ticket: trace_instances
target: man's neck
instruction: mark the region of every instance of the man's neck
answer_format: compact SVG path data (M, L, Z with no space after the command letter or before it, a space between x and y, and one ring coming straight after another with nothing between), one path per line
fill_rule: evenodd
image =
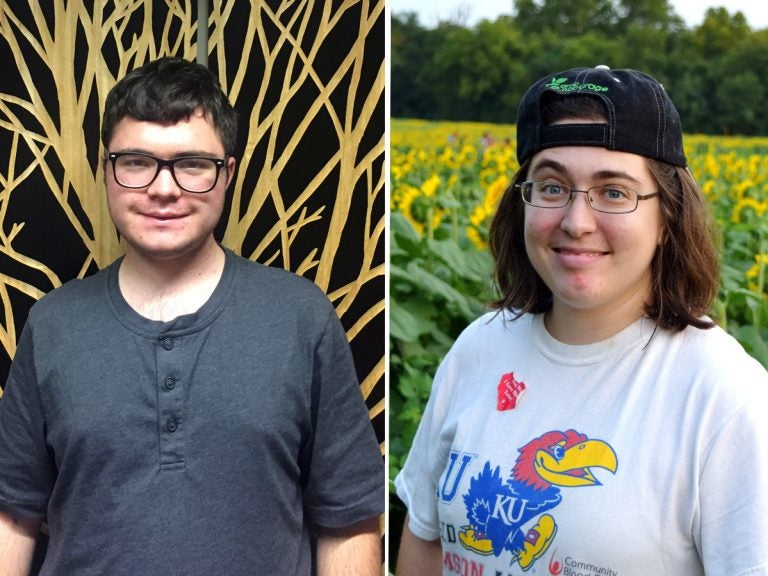
M225 254L219 245L212 241L206 248L186 257L171 259L160 259L141 254L129 249L121 264L119 272L119 286L122 294L126 301L137 313L151 320L169 321L179 316L194 313L208 300L218 284L224 268Z

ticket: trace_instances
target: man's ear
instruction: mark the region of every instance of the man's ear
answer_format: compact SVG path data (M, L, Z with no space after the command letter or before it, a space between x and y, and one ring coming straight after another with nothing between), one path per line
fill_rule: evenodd
M227 180L226 187L228 188L234 176L236 164L236 159L232 156L228 156L226 165L227 169Z

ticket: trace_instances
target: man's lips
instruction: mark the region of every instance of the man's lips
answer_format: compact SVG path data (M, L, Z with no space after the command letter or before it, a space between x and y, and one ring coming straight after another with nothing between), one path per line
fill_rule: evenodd
M179 219L186 216L183 214L172 213L156 212L147 212L141 214L146 218L147 218L159 221L169 221Z

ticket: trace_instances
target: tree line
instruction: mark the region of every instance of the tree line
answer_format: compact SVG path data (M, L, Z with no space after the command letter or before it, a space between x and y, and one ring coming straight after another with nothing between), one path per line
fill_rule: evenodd
M731 14L724 8L709 8L702 23L690 29L665 0L514 0L514 13L468 26L457 20L442 22L432 28L424 27L413 12L394 13L391 22L391 113L393 117L505 123L515 123L519 100L530 83L547 74L573 67L605 64L613 68L635 68L649 73L663 83L678 108L686 133L757 135L768 135L768 29L752 30L741 11Z

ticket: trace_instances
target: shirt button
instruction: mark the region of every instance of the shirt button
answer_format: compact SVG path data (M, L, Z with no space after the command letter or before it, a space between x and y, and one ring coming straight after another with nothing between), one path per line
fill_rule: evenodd
M165 350L169 351L174 347L174 343L172 338L165 338L162 342L162 346Z
M173 433L178 430L178 425L179 427L178 421L174 418L172 417L167 420L166 426L166 430L171 433Z
M168 390L172 390L174 389L176 385L176 381L174 377L170 376L169 376L165 378L164 383L166 389Z

